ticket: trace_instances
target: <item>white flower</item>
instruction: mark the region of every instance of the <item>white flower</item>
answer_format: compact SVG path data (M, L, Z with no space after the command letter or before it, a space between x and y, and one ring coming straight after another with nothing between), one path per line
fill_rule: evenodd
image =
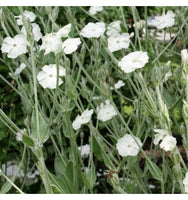
M68 24L66 25L60 29L57 33L57 35L61 36L59 37L65 37L63 38L68 37L69 32L71 31L71 26L73 25L70 24Z
M65 40L62 45L62 49L64 50L65 54L70 54L75 51L76 51L78 47L81 43L81 42L80 38L70 38L66 40Z
M32 25L32 33L34 37L35 42L36 41L39 41L42 37L42 35L41 30L38 24L34 23L30 24ZM21 31L24 35L26 38L26 30L24 26L23 26L21 30Z
M154 37L156 37L154 38L160 42L166 41L167 42L171 40L172 38L176 36L176 34L174 33L170 33L163 30L161 31L157 31L157 33L155 29L150 29L150 35Z
M91 15L95 15L98 11L99 12L103 10L103 6L92 6L89 8L89 12Z
M166 135L168 136L165 136L160 144L161 149L164 149L166 151L172 151L176 146L176 142L177 144L176 138L175 138L172 136Z
M106 34L109 36L113 36L119 34L121 30L120 23L122 23L118 20L119 21L115 21L111 23L108 25Z
M19 34L17 35L13 38L9 37L6 37L3 41L3 43L1 49L3 53L8 53L7 57L8 56L10 58L17 58L18 56L27 52L27 41L24 35L23 34Z
M90 154L90 146L91 145L87 144L86 145L78 147L78 148L80 152L82 157L84 157L84 158L89 156Z
M114 86L115 89L119 89L125 85L125 83L121 80L119 80Z
M90 22L81 30L80 35L84 36L82 37L91 38L97 38L101 36L105 31L105 24L103 22L99 22L95 23Z
M183 63L188 63L188 49L185 49L181 50L181 58Z
M156 131L157 133L154 137L154 143L155 145L159 144L159 143L162 139L162 142L160 144L160 148L166 151L172 151L176 146L176 142L177 144L176 138L175 138L172 136L170 136L168 131L161 129L154 129L155 133Z
M159 144L159 143L165 136L169 135L169 132L163 129L154 129L154 132L158 133L156 135L155 133L154 139L154 143L155 145Z
M174 25L175 19L174 20L175 16L175 15L172 11L168 11L166 15L164 14L161 16L156 16L153 22L153 25L157 27L157 29L162 29L166 27L171 27Z
M21 63L21 64L15 71L15 75L17 75L21 73L26 67L27 66L23 63Z
M47 34L43 37L42 38L42 44L40 48L40 52L41 50L45 50L45 51L44 55L49 54L47 53L54 52L56 54L61 52L62 50L62 43L61 38L58 34L57 36L57 33L49 33L51 34Z
M33 22L35 20L36 16L34 13L26 10L26 11L23 12L23 16L31 22ZM15 16L15 17L17 20L17 24L19 25L23 25L22 17L20 14L19 16Z
M115 83L114 87L111 87L111 89L112 91L115 87L115 89L119 89L125 85L125 83L121 80L120 80L116 83Z
M188 173L187 171L184 179L183 182L186 194L187 192L188 194Z
M82 114L77 116L75 120L73 121L72 125L74 130L78 130L81 126L83 124L84 124L88 123L91 119L91 117L93 113L93 109L90 110L86 109Z
M147 26L150 27L155 27L155 17L148 17L147 20Z
M130 53L126 56L124 56L118 64L125 73L129 73L134 71L138 68L140 68L144 67L146 63L147 63L149 58L147 54L147 52L137 51Z
M122 33L124 34L114 35L109 37L108 40L108 47L111 52L117 51L123 49L127 49L129 45L130 41L130 37L128 33Z
M112 106L114 105L111 105L109 100L106 100L104 105L103 103L99 106L101 107L97 107L97 119L98 119L104 122L111 119L116 115L117 115L117 113L114 107Z
M39 72L37 76L37 80L38 80L40 85L44 88L54 89L56 88L57 76L57 68L56 64L49 64L51 65L46 65L41 69L43 70ZM59 66L59 77L65 76L66 74L66 69L61 66ZM60 77L59 80L59 87L63 82Z
M69 24L65 26L58 31L59 32L53 33L49 33L45 35L42 39L42 44L40 48L40 52L41 50L45 50L45 51L44 55L49 54L47 53L54 52L56 54L61 52L62 50L62 42L61 37L67 37L69 32L70 32L71 28L71 24Z
M122 137L123 138L118 139L116 146L117 149L119 154L123 157L128 156L135 156L139 153L140 149L141 145L142 147L142 143L141 141L138 137L134 136L135 137L131 136L133 135L127 134Z

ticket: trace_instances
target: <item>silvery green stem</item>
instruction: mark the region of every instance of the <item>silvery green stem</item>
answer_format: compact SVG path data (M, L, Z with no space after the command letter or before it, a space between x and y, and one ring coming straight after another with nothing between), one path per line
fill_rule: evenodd
M14 187L20 194L24 194L24 192L17 187L7 176L3 173L1 169L0 170L0 175L2 176Z

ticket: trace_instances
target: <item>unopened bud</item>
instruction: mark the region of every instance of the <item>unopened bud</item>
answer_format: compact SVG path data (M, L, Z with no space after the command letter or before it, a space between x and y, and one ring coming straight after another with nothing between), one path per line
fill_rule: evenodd
M183 115L186 122L188 122L188 106L187 102L183 100Z
M183 63L188 63L188 49L185 49L181 50L181 58Z

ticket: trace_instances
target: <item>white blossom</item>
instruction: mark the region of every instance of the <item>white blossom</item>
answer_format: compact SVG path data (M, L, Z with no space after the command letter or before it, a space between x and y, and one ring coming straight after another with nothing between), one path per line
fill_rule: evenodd
M188 173L187 171L184 179L183 182L186 194L187 192L188 194Z
M21 73L26 67L27 66L23 63L21 63L19 67L15 70L15 75L17 75Z
M47 53L54 52L56 54L61 52L62 50L62 42L61 38L63 37L67 37L69 32L70 32L71 28L71 24L69 24L65 26L58 31L59 32L54 33L50 33L46 34L43 38L42 36L42 44L40 48L40 52L41 50L45 50L45 51L44 55L49 54Z
M33 22L35 20L36 16L34 13L26 10L23 12L23 16L26 18L24 19L31 21L29 22ZM15 16L15 17L17 20L17 24L19 25L23 25L22 16L22 15L18 15L20 16Z
M70 54L77 50L78 46L82 43L81 42L80 38L70 38L66 40L65 40L62 45L62 48L65 53L66 54Z
M99 106L101 107L97 107L97 119L98 119L104 122L111 119L116 115L117 115L117 113L114 107L112 106L114 105L111 105L109 100L106 100L104 105L103 103Z
M147 62L148 62L149 58L147 54L147 52L137 51L130 53L122 58L119 62L118 64L125 73L129 73L134 71L138 68L140 68L144 67Z
M172 151L176 146L176 142L177 144L176 138L172 137L174 136L166 135L168 136L165 136L160 144L161 149L164 149L166 151Z
M157 41L162 42L164 41L169 42L172 38L176 36L176 34L174 33L170 33L163 30L161 31L157 31L154 29L150 29L149 31L150 35L154 37Z
M110 36L118 35L120 33L121 29L120 24L121 22L118 20L119 21L115 21L113 22L108 25L106 34L109 36Z
M157 27L157 29L162 29L168 27L172 27L174 25L175 19L175 15L172 11L168 11L167 14L163 14L162 16L156 16L154 20L153 21L153 26Z
M127 49L129 46L130 41L130 37L128 33L124 33L122 34L114 35L109 37L108 40L108 47L111 52L117 51L123 49Z
M38 80L40 85L44 88L54 89L56 88L57 78L57 68L56 64L49 64L51 65L46 65L41 69L43 70L39 72L37 76L37 80ZM66 71L64 67L60 66L59 67L59 77L65 76L66 75ZM59 80L59 87L63 82L60 77Z
M97 38L101 36L105 31L105 24L103 22L99 22L95 23L90 22L81 30L80 35L84 36L82 37L91 38Z
M122 80L118 80L118 82L114 84L114 87L111 87L111 89L112 91L115 87L115 89L119 89L125 85L125 84Z
M169 132L163 129L154 129L154 132L158 133L156 135L155 133L154 139L154 143L155 145L159 144L159 143L163 138L169 134Z
M1 51L4 53L8 53L8 55L6 55L10 58L17 58L18 56L23 54L27 52L27 44L28 44L26 39L24 35L22 34L17 34L14 38L8 37L6 37L3 41L2 48L1 46Z
M38 24L34 23L31 24L32 28L32 33L34 37L35 42L36 41L39 41L42 37L41 29L40 28ZM25 27L23 26L21 30L21 32L24 34L25 38L27 34L26 31Z
M160 140L161 141L160 146L160 148L166 151L172 151L176 146L176 142L177 144L176 138L175 138L172 136L170 136L168 131L161 129L155 129L153 130L157 133L154 137L154 143L155 145L159 144Z
M81 154L81 156L85 158L89 156L90 154L90 145L89 144L85 144L87 145L79 146L78 148Z
M141 145L142 147L142 143L141 141L138 137L130 135L131 134L127 134L122 137L123 138L118 139L116 146L117 149L119 154L123 157L128 156L135 156L139 153L140 149Z
M114 86L115 89L119 89L125 85L125 83L121 80L119 80Z
M66 25L60 29L57 33L57 35L61 36L59 37L64 37L64 38L68 37L68 35L71 30L72 25L70 24L68 24Z
M82 114L77 116L75 120L73 121L72 125L74 130L78 130L81 126L83 124L84 124L88 123L91 119L91 117L93 113L93 109L90 110L86 109L86 110L82 112Z
M95 15L98 11L99 12L103 10L103 6L92 6L89 8L89 12L91 15Z

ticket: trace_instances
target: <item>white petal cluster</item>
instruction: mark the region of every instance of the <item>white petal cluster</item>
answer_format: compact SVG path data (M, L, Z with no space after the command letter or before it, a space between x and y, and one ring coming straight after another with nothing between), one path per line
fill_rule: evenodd
M65 53L66 54L70 54L76 51L78 47L81 43L81 42L80 38L70 38L66 40L65 40L62 45L62 48Z
M136 69L144 67L147 62L148 62L149 58L147 54L147 52L137 51L130 53L126 56L124 56L118 64L125 73L129 73L135 71Z
M15 70L15 75L17 75L21 73L26 67L27 66L23 63L21 63L19 67Z
M130 41L130 37L128 33L122 33L124 34L119 34L110 36L107 41L108 41L108 47L111 52L113 52L123 49L127 49L129 46Z
M80 152L82 157L85 158L89 156L90 154L90 145L89 144L85 144L87 145L79 146L78 148Z
M81 35L86 38L97 38L101 36L105 31L105 24L103 22L99 22L95 23L90 22L81 30L80 35Z
M103 10L103 6L92 6L89 8L89 12L91 15L95 15L98 11L99 12Z
M71 24L69 24L65 26L58 31L59 32L54 33L50 33L46 34L43 38L42 36L42 44L40 48L40 52L41 50L45 50L45 51L44 55L49 54L47 53L54 52L56 54L61 52L62 50L62 42L61 38L63 37L67 37L69 32L70 32L71 28Z
M120 23L122 22L118 20L119 21L115 21L109 24L107 28L107 33L106 31L107 36L114 36L119 34L121 30Z
M120 24L122 22L118 21L113 21L115 22L110 23L107 28L107 33L105 33L109 36L107 40L108 44L108 49L112 52L113 52L123 49L127 49L129 46L130 41L130 37L129 33L124 33L120 34L121 29Z
M157 145L158 145L161 140L162 142L160 144L160 148L166 151L172 151L176 146L176 142L177 144L176 138L175 138L172 136L170 136L168 131L161 129L154 129L154 132L158 133L154 136L154 144Z
M168 27L172 27L174 25L175 21L175 15L172 11L168 11L167 14L163 14L162 16L156 16L154 20L153 21L153 25L158 29L162 29Z
M121 155L122 157L129 156L135 156L139 153L140 149L141 145L142 147L142 143L141 141L138 137L130 135L131 134L127 134L122 137L123 138L118 139L116 146L117 149L120 156Z
M30 21L31 22L32 22L36 19L36 15L32 12L25 10L23 13L23 15L25 18L26 19ZM17 24L19 25L23 25L22 16L22 15L18 15L20 16L15 16L15 17L17 20Z
M38 24L34 23L31 24L32 28L32 33L34 37L34 39L35 41L39 41L42 37L41 29L40 28ZM25 27L23 26L21 30L21 31L26 38L26 36L27 35Z
M43 70L39 72L37 76L37 80L38 80L40 85L44 88L54 89L56 88L57 76L57 68L56 64L49 64L51 65L46 65L41 69ZM59 77L60 77L62 77L66 75L66 71L64 67L60 66L59 67ZM59 78L59 86L64 82Z
M125 85L125 84L122 80L118 80L118 82L114 84L114 87L111 87L111 89L112 91L115 87L115 89L119 89Z
M4 53L8 53L8 55L6 55L10 58L17 58L18 56L23 54L27 52L27 41L24 35L22 34L17 34L14 38L8 37L6 37L3 41L2 48L1 46L1 51Z
M188 172L187 172L185 177L183 181L184 186L186 194L187 192L188 194Z
M125 83L121 80L119 80L114 86L115 89L119 89L125 85Z
M116 115L117 115L117 113L114 107L112 106L114 105L111 105L109 100L106 100L104 105L103 103L99 106L101 107L97 107L97 119L98 119L104 122L111 119Z
M68 24L64 26L57 32L57 35L61 36L59 37L64 37L64 38L68 37L69 32L71 31L71 26L73 25L70 24Z
M92 109L90 110L86 109L82 114L77 116L75 120L73 121L72 125L74 130L78 130L81 126L83 124L84 124L88 123L91 119L92 113L93 115L93 111Z

